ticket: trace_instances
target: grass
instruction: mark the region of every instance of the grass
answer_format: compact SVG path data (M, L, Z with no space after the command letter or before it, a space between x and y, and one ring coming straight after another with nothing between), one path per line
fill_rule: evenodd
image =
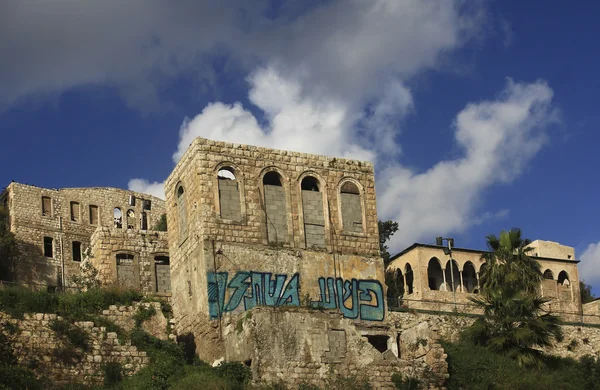
M60 294L31 290L20 287L9 287L0 289L0 310L16 318L22 319L25 313L54 313L73 320L86 320L90 314L98 313L112 305L130 305L142 299L141 294L135 291L116 289L93 289L83 292L69 292Z

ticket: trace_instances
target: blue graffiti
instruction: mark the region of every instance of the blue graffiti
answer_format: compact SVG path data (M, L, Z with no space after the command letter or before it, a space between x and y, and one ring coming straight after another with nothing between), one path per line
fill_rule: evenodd
M299 283L299 274L295 273L289 281L287 275L257 272L238 271L228 283L228 272L208 272L208 296L209 314L211 318L219 318L223 313L234 311L239 307L243 300L244 310L248 310L256 306L300 306L298 287Z
M229 272L208 272L208 298L209 314L211 318L219 318L223 313L235 311L243 304L243 310L249 310L256 306L300 306L299 293L299 274L295 273L288 281L288 275L249 271L239 271L229 280ZM318 279L320 291L320 300L310 302L312 307L324 309L339 309L345 318L373 321L382 321L384 317L384 306L383 289L381 283L376 280L345 280L341 278L322 277Z
M320 296L320 300L311 302L312 306L317 308L332 309L338 308L345 318L373 321L382 321L385 315L383 295L383 289L381 283L376 280L359 280L355 279L347 280L340 278L335 279L331 277L325 278L319 278ZM349 305L346 302L350 300Z

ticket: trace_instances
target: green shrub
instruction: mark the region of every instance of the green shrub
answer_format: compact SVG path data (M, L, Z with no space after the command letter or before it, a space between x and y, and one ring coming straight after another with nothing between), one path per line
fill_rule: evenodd
M35 390L43 388L41 381L37 379L31 370L14 365L12 366L6 366L0 367L0 388L13 389L20 389Z
M15 365L17 361L16 357L9 339L0 331L0 367L4 366L8 366Z
M394 373L392 376L392 381L397 389L402 390L416 390L420 388L421 384L419 380L408 376L404 376L399 373Z
M156 311L155 306L151 305L147 307L143 305L139 305L137 312L134 314L133 318L135 322L135 326L140 327L143 323L151 318L155 315L156 315Z
M81 361L83 356L80 350L71 345L62 346L58 347L53 350L53 356L59 361L66 365L70 365Z
M251 373L250 368L238 362L224 362L214 368L215 373L222 378L225 379L231 383L236 384L243 385L249 382L251 378Z
M104 387L111 387L118 383L122 381L123 377L122 368L121 364L117 362L110 362L103 364L102 369L104 376Z
M74 325L70 322L61 318L60 320L54 320L50 322L49 326L57 335L59 337L66 340L73 346L87 351L89 348L89 335L82 329Z

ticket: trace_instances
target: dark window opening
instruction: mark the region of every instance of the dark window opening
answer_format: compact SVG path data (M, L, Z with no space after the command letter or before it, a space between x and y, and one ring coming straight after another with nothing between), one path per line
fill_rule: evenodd
M42 196L42 215L45 216L51 216L52 214L52 202L51 198L46 196Z
M149 200L144 200L143 203L143 210L151 210L151 201Z
M44 250L44 256L47 257L52 258L53 256L53 238L49 237L45 237L43 238Z
M367 339L370 344L377 349L380 353L384 353L388 348L388 344L389 336L383 335L366 335Z
M146 212L142 212L141 223L141 230L148 230L148 221L147 214Z
M276 172L275 171L271 171L264 175L263 180L263 184L266 185L278 186L282 186L281 179L280 175Z
M136 197L134 195L130 195L129 197L129 201L128 202L129 206L135 206L136 202Z
M302 190L319 192L319 183L317 179L313 177L309 176L307 176L302 180L301 184L301 188Z
M252 359L248 359L244 361L243 364L247 367L251 367L252 363Z
M70 202L70 217L71 221L75 222L79 222L80 220L80 204L77 202L72 201L74 202Z
M134 257L134 255L130 254L120 253L116 255L116 260L118 265L125 264L129 265L133 263Z
M471 293L476 293L477 287L477 279L476 272L474 266L471 262L466 262L463 268L463 282L466 292Z
M428 284L430 290L440 290L444 282L444 278L440 263L437 258L433 258L429 260L428 269Z
M98 206L94 205L90 205L89 208L89 223L92 225L97 225L98 223Z
M568 286L569 284L570 283L568 274L564 271L561 271L558 276L558 283L562 285Z
M75 241L73 241L72 244L72 251L73 261L80 262L81 262L82 258L81 246L81 242Z
M547 269L548 270L544 271L543 277L544 279L548 279L553 280L553 274L551 270Z
M460 289L460 273L456 261L452 260L447 263L445 271L446 287L446 291L456 291Z
M159 255L160 256L155 256L155 263L164 264L164 265L168 265L170 264L170 260L169 256Z
M179 229L179 235L181 239L187 237L187 218L186 211L185 198L184 194L185 194L183 186L179 186L177 190L177 201Z
M413 290L414 276L412 268L410 264L406 264L405 272L406 280L406 284L407 294L412 294Z

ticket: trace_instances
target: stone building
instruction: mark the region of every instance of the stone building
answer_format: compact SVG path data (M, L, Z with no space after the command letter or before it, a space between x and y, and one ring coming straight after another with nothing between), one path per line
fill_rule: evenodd
M80 188L48 189L13 182L0 194L0 202L9 211L10 229L17 239L19 256L14 265L14 278L18 283L35 287L68 287L71 276L79 274L81 261L87 249L91 250L93 261L98 263L104 282L128 280L128 285L138 287L144 291L169 289L169 280L163 276L168 273L168 248L165 234L151 231L165 212L164 201L150 195L113 188ZM134 269L136 274L131 278L123 276L131 274Z
M388 284L395 283L398 290L404 291L401 304L408 307L444 311L453 310L468 311L472 309L470 297L477 293L480 287L479 275L485 264L482 258L484 251L461 248L453 248L452 253L452 262L441 246L415 243L398 254L392 257L387 269L388 277ZM548 309L568 319L580 320L582 311L579 287L578 263L573 248L549 241L535 240L529 246L533 250L528 254L537 260L543 273L543 279L540 289L542 295L551 299ZM388 294L388 302L392 307L400 304Z
M252 366L254 379L283 380L293 385L302 381L317 382L330 371L347 372L350 366L355 373L368 376L370 372L381 372L381 388L393 388L390 376L408 363L399 356L398 334L386 320L383 261L380 257L373 164L365 162L220 142L196 137L165 183L169 249L171 260L172 301L177 333L191 337L201 358L209 361L220 358L245 361ZM432 376L434 381L445 374L442 356L433 346L421 369L426 366L441 374ZM359 354L353 345L360 345L367 353ZM285 344L273 348L277 336ZM255 307L262 307L247 316L244 312Z

